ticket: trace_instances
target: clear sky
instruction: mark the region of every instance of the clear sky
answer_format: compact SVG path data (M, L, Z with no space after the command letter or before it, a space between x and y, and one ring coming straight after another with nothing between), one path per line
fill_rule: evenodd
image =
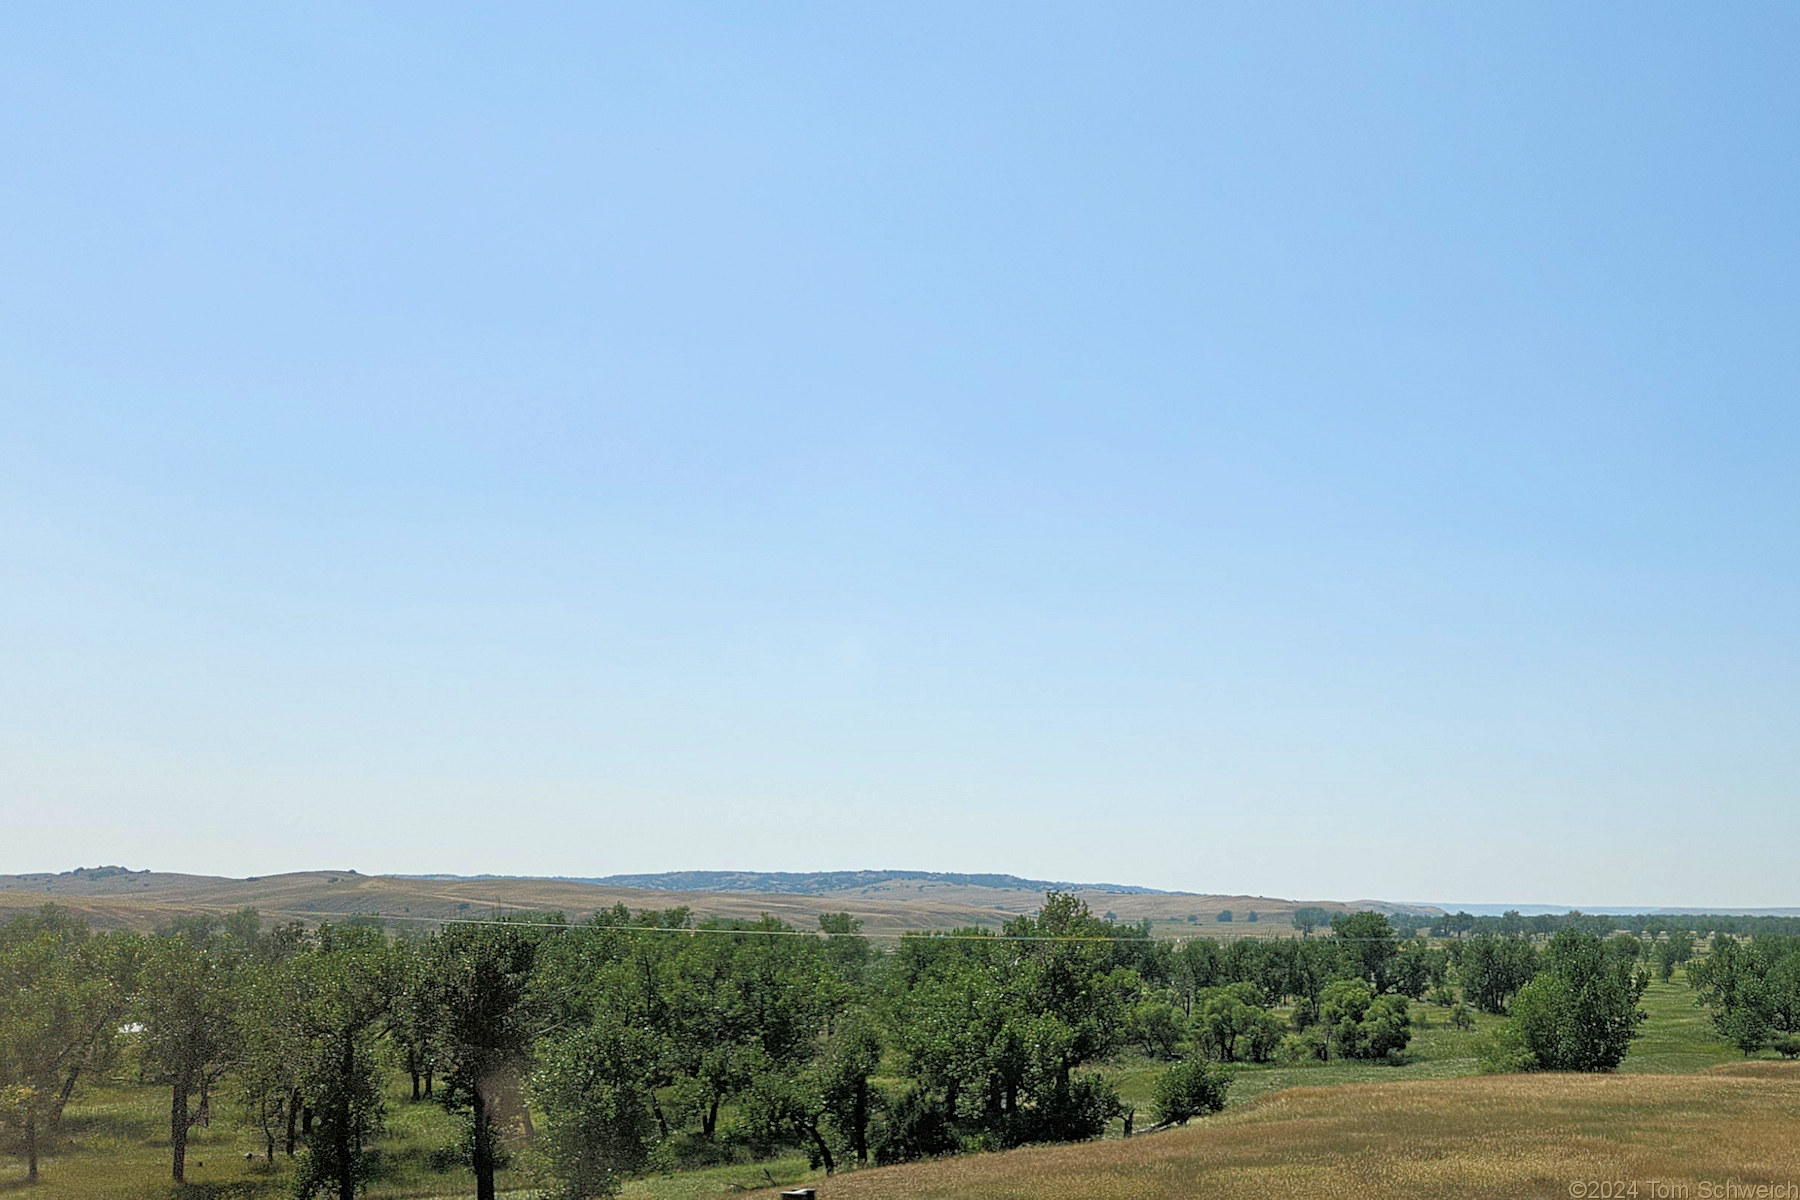
M1800 9L1790 4L957 4L5 5L0 22L0 872L111 864L241 875L305 868L586 875L681 868L965 870L1308 898L1800 905L1800 337Z

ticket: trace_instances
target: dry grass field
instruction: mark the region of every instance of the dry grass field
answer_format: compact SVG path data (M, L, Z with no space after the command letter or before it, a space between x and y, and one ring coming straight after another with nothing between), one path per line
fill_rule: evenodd
M1150 1137L975 1156L843 1175L819 1187L821 1200L1193 1200L1210 1196L1234 1200L1492 1198L1566 1198L1581 1183L1636 1182L1638 1197L1707 1195L1703 1185L1800 1183L1800 1064L1755 1062L1717 1067L1696 1075L1534 1076L1481 1077L1285 1090L1244 1108Z
M847 911L865 921L865 932L876 935L967 926L997 928L1008 919L1038 910L1044 897L1036 890L900 880L813 895L740 892L685 892L604 886L574 881L524 878L451 880L365 875L350 871L311 871L242 879L150 872L93 878L75 874L0 876L0 919L53 902L81 914L97 928L151 929L173 917L203 913L223 914L248 905L272 920L298 919L310 923L358 914L380 914L395 925L472 918L519 910L558 910L574 921L621 903L634 910L686 906L702 917L755 919L767 912L801 929L816 929L820 913ZM1122 922L1152 921L1157 936L1296 936L1289 917L1303 901L1261 897L1080 891L1094 913L1112 913ZM1333 913L1357 906L1318 901ZM1227 908L1238 918L1229 924L1215 920ZM1256 924L1243 919L1252 910L1260 915Z

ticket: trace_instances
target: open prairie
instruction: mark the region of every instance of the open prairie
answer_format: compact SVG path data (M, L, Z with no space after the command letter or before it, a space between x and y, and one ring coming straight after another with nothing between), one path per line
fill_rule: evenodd
M523 910L561 910L573 921L621 903L634 910L688 907L701 917L756 919L765 912L802 929L816 929L819 914L846 911L861 919L870 936L971 925L991 928L1040 908L1044 893L1029 887L993 887L898 879L867 886L805 895L736 891L684 891L610 886L571 880L524 878L455 879L365 875L352 871L308 871L241 879L159 872L85 872L0 876L0 918L54 903L80 914L96 927L150 929L176 916L225 913L248 906L277 921L296 919L310 923L357 914L378 914L396 924L431 923ZM1123 893L1093 889L1077 891L1096 913L1109 913L1126 922L1151 921L1158 935L1294 936L1290 915L1300 904L1315 904L1333 913L1371 905L1259 897L1172 893ZM1217 917L1228 909L1235 919L1222 924Z
M843 1175L820 1189L821 1200L1187 1200L1200 1197L1283 1200L1299 1197L1414 1200L1436 1197L1542 1198L1580 1194L1580 1184L1637 1186L1635 1191L1587 1189L1586 1195L1701 1196L1703 1183L1786 1184L1800 1180L1800 1064L1755 1062L1720 1066L1694 1075L1538 1075L1466 1078L1284 1090L1239 1110L1149 1137L964 1157Z

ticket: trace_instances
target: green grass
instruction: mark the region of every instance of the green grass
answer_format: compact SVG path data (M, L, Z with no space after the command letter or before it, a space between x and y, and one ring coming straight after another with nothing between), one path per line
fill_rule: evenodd
M262 1163L260 1135L240 1125L228 1094L214 1099L214 1122L190 1131L186 1185L178 1188L170 1179L167 1089L117 1083L85 1091L70 1107L66 1120L67 1140L42 1158L40 1184L28 1193L35 1200L257 1200L292 1195L292 1166L278 1150L273 1166ZM469 1176L464 1169L434 1170L429 1160L433 1150L456 1145L461 1135L461 1122L431 1102L410 1103L396 1082L388 1097L387 1130L381 1144L380 1174L365 1194L380 1200L400 1200L462 1194ZM17 1188L22 1197L23 1165L13 1159L0 1160L0 1192ZM528 1182L515 1172L501 1172L500 1185L518 1192ZM256 1162L245 1162L246 1152L256 1154Z
M1620 1070L1624 1073L1663 1074L1696 1072L1715 1065L1743 1061L1744 1055L1717 1036L1709 1010L1697 1005L1695 992L1685 983L1684 975L1678 974L1673 983L1652 982L1642 1004L1649 1015Z
M1235 1107L1281 1089L1465 1076L1479 1073L1478 1044L1505 1019L1477 1012L1475 1030L1458 1031L1449 1026L1447 1009L1427 1004L1413 1004L1414 1014L1423 1013L1431 1025L1416 1029L1402 1065L1338 1060L1304 1065L1241 1064L1236 1067L1229 1103ZM1716 1065L1742 1061L1743 1055L1716 1036L1709 1011L1696 1005L1694 994L1679 974L1673 982L1652 981L1641 1005L1649 1015L1620 1070L1632 1074L1676 1074L1696 1072ZM1130 1055L1103 1070L1128 1106L1136 1106L1140 1128L1152 1122L1152 1091L1155 1079L1168 1064Z

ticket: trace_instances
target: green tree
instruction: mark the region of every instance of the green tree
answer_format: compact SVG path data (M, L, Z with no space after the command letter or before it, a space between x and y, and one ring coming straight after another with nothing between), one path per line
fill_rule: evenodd
M1404 1049L1410 1041L1411 1029L1407 999L1396 995L1376 995L1369 984L1361 979L1344 979L1331 984L1324 990L1320 1005L1320 1022L1327 1032L1332 1050L1342 1057L1360 1059L1391 1057Z
M30 1183L38 1179L41 1142L58 1133L63 1112L84 1073L109 1059L127 997L133 940L122 937L94 937L83 924L54 909L15 920L0 929L0 1090L6 1098L0 1109L6 1123L17 1127Z
M1261 1006L1261 998L1255 986L1245 981L1203 991L1198 998L1192 1022L1194 1035L1203 1052L1227 1064L1239 1060L1266 1061L1278 1046L1285 1031L1281 1021Z
M1327 923L1328 915L1324 908L1317 906L1301 906L1294 911L1291 918L1292 926L1298 930L1303 938L1309 938L1314 929Z
M659 1054L658 1040L650 1031L625 1024L614 1014L603 1014L587 1027L540 1042L536 1067L529 1080L529 1095L542 1117L541 1140L560 1200L585 1200L615 1194L625 1173L641 1169L649 1160L657 1129L647 1082L653 1078Z
M1333 938L1339 948L1347 971L1368 981L1376 993L1386 992L1391 987L1393 963L1399 948L1395 931L1385 915L1370 910L1338 915L1331 920Z
M187 932L150 939L138 976L133 1006L144 1029L141 1046L147 1071L170 1088L170 1134L172 1179L179 1184L185 1182L187 1139L192 1126L209 1118L212 1091L235 1060L239 1046L235 1008L236 978L242 955L210 936L198 942Z
M1652 958L1660 978L1665 983L1670 981L1676 969L1693 959L1695 946L1693 934L1686 929L1671 929L1655 945L1652 951Z
M880 1066L882 1046L874 1024L863 1012L853 1012L839 1017L826 1043L819 1068L820 1091L827 1117L858 1163L867 1163L870 1151L869 1131L878 1097L870 1081Z
M1511 1004L1509 1039L1520 1049L1519 1064L1529 1070L1611 1071L1621 1062L1646 1013L1637 1006L1649 979L1630 962L1611 955L1598 934L1568 927L1554 935L1545 950L1542 971L1521 989Z
M374 929L325 925L318 930L316 952L293 959L288 967L297 1001L294 1011L299 1086L317 1113L318 1123L308 1140L296 1187L302 1199L321 1191L334 1192L339 1200L353 1200L370 1167L369 1144L382 1127L383 1107L375 1044L391 1013L398 982L397 963L384 937Z
M1515 938L1503 938L1484 933L1477 935L1459 948L1457 969L1466 996L1479 1010L1498 1015L1504 1015L1513 997L1535 974L1538 966L1537 953L1529 942Z
M1158 1077L1154 1086L1154 1104L1158 1122L1163 1125L1183 1125L1193 1118L1222 1110L1225 1104L1231 1079L1230 1071L1198 1058L1190 1058L1175 1063Z
M428 971L429 1004L437 1022L439 1043L448 1067L439 1101L451 1110L465 1113L469 1121L470 1143L478 1200L495 1200L495 1174L497 1167L496 1127L501 1106L527 1063L538 1032L536 1013L530 1002L532 976L539 943L538 931L520 924L448 924L433 940Z
M1148 1056L1156 1059L1171 1060L1177 1057L1178 1048L1186 1033L1185 1025L1180 1011L1163 999L1146 998L1138 1002L1133 1008L1130 1020L1130 1038Z

